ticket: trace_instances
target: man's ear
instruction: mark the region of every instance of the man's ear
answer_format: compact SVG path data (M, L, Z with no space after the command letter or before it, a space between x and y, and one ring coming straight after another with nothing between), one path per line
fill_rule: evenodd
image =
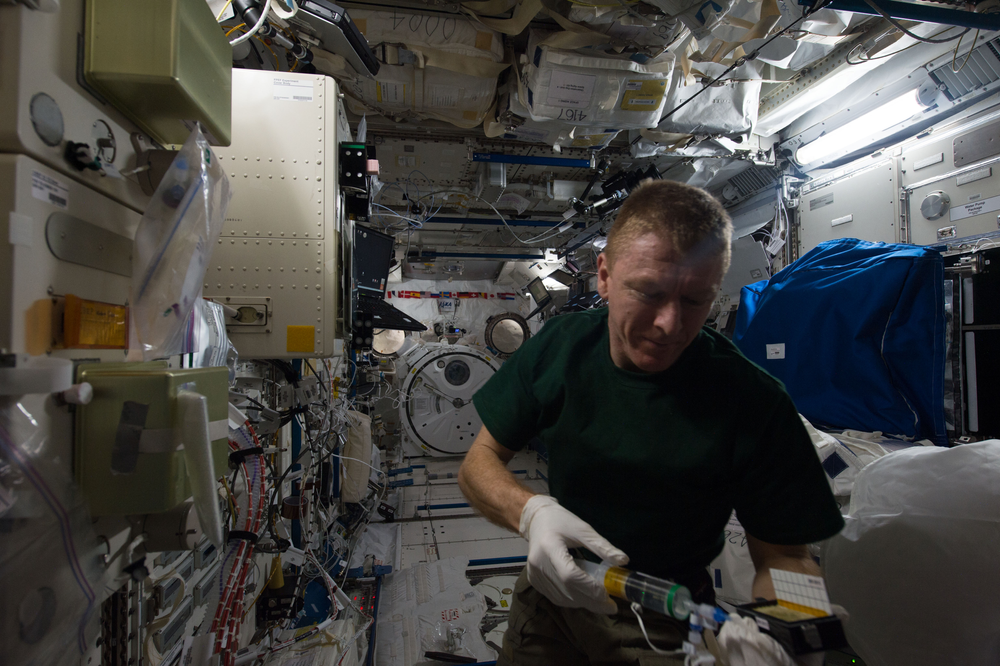
M610 276L610 264L606 253L603 252L597 256L598 292L603 299L608 299L609 287L608 280Z

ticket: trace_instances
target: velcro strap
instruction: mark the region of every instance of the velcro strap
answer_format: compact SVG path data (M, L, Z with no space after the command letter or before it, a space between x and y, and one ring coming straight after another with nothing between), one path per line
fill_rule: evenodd
M244 463L247 458L254 455L263 455L263 447L257 446L258 447L253 447L231 452L229 456L230 462L236 465Z
M259 537L256 533L248 531L230 531L228 535L227 541L242 540L248 541L251 545L255 545L257 542Z
M483 58L461 57L435 49L415 45L405 44L405 48L414 52L419 58L418 67L433 67L480 78L495 78L510 66L506 63L496 62Z

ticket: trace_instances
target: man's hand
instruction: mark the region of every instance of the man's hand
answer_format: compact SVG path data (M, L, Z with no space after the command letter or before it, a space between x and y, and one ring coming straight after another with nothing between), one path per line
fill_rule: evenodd
M600 557L617 565L627 564L628 558L624 552L614 547L588 524L572 513L559 505L556 499L549 496L534 495L525 505L520 517L520 533L529 543L527 575L530 584L556 605L570 608L581 607L597 613L612 614L618 609L601 584L575 564L568 550L572 547L585 547Z
M771 568L822 577L822 573L819 567L811 558L806 545L777 545L764 542L748 534L747 546L755 568L756 573L752 588L753 599L763 598L773 601L776 597L770 573Z

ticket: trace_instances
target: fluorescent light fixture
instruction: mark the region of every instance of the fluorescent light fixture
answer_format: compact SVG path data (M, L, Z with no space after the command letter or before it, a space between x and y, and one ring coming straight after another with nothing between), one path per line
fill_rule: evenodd
M863 62L855 66L844 65L843 69L810 85L801 93L786 102L772 106L769 111L759 117L755 132L761 136L770 136L780 131L811 110L842 92L881 63L873 60Z
M869 143L885 130L910 118L924 107L917 100L916 91L911 91L868 112L840 127L799 148L795 156L797 162L802 165L812 164L834 153L846 154Z

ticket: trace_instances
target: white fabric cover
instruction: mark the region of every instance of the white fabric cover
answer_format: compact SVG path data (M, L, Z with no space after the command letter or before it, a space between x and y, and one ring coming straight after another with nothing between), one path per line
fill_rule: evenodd
M404 43L417 48L427 48L445 51L457 56L479 58L488 58L496 62L502 62L504 53L503 42L499 34L472 20L459 16L424 15L404 12L399 10L385 11L376 11L351 8L351 18L371 45L386 43Z
M630 60L628 56L610 55L597 51L584 55L579 52L555 48L544 43L549 33L531 30L526 54L522 58L519 94L532 119L538 121L557 120L585 128L604 128L626 129L654 127L659 119L670 82L674 63L674 54L666 53L644 64Z
M391 64L383 63L375 79L357 76L342 79L347 105L352 112L361 114L370 109L391 117L418 119L438 119L467 129L480 125L494 102L497 79L504 54L502 41L499 34L466 18L403 13L399 11L352 10L352 18L375 51L381 53L379 46L385 44Z
M747 545L747 533L733 512L724 532L724 549L709 566L709 572L713 580L716 598L734 605L744 604L752 601L752 586L756 573Z
M753 619L731 615L724 624L718 636L718 643L726 652L730 666L794 666L793 660L776 640L761 632Z
M674 20L659 21L656 26L650 27L629 14L628 10L616 5L591 7L573 4L566 17L572 22L585 25L596 31L631 45L642 46L662 46L671 42L683 26Z
M688 85L683 76L676 76L671 83L664 107L663 116L674 109L679 109L657 125L657 130L663 132L709 135L734 135L749 132L756 125L761 87L760 64L750 61L726 75L724 81L733 81L713 86L699 94L704 84L700 79ZM708 62L693 64L693 70L708 81L713 80L725 71L729 65ZM697 94L699 98L680 109L682 103Z
M365 463L371 459L372 440L371 433L371 416L353 410L348 412L348 419L349 427L347 441L342 454L346 458L353 458L358 460L344 460L342 465L343 473L341 489L342 499L346 502L360 502L367 494L367 484L370 470Z
M888 453L877 441L881 437L881 432L869 433L850 430L834 435L818 431L806 419L800 415L820 458L824 462L832 456L836 456L848 466L831 478L827 472L827 478L834 496L848 496L852 493L857 476L862 469L872 462Z
M1000 663L1000 540L1000 439L950 447L912 447L875 460L858 474L844 531L829 541L824 556L824 569L831 601L845 607L852 617L845 626L849 642L869 666L927 666L945 664L984 666Z
M502 116L505 112L524 121L512 129L508 129L503 123L486 123L487 136L501 136L506 139L545 144L556 147L591 148L607 147L621 130L610 128L599 129L582 127L556 120L532 120L531 115L521 102L516 91L501 96L498 105L498 116ZM491 133L491 126L496 126L495 131Z
M468 558L452 558L415 565L407 570L395 571L384 578L378 613L377 646L375 664L379 666L407 666L425 662L423 655L427 651L444 651L441 639L442 630L449 628L463 629L462 642L464 648L459 654L474 657L481 662L496 659L496 653L486 645L479 630L480 623L486 611L485 597L471 586L465 575Z
M650 0L650 3L658 7L670 16L675 18L684 24L698 40L711 34L713 29L726 15L730 10L733 4L733 0L711 0L711 2L699 0Z

